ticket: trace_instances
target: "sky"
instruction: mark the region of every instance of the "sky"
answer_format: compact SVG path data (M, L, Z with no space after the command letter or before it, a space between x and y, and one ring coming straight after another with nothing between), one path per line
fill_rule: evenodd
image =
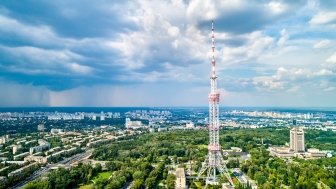
M216 53L218 85L221 96L220 106L324 107L336 107L336 1L332 0L200 0L131 0L127 1L119 0L59 0L55 1L35 0L0 0L0 107L17 106L207 106L210 83L211 20L215 21Z

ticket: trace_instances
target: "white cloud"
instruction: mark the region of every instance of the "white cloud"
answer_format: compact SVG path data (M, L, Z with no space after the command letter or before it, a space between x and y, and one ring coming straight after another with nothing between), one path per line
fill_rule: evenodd
M285 12L286 11L288 7L284 4L280 2L273 1L269 2L269 3L265 5L268 9L270 9L273 14L281 14Z
M313 25L330 24L336 21L336 12L332 11L334 12L318 12L315 16L314 14L313 18L308 22Z
M327 62L333 65L335 64L336 66L336 53L333 54L329 57L326 59L326 63Z
M335 74L330 70L325 69L321 69L321 70L315 73L315 75L320 76L331 76Z
M329 88L326 88L323 90L327 92L336 91L336 87L327 87Z
M259 31L257 31L249 34L245 34L240 37L242 37L246 40L246 44L238 47L224 46L222 50L223 54L219 55L222 56L222 63L227 65L231 65L233 63L239 63L251 60L258 57L262 55L265 51L273 46L274 40L272 37L266 35Z
M313 48L318 49L322 49L330 47L331 41L329 40L322 40L314 44Z
M287 31L285 30L287 29L282 29L281 31L281 35L278 41L278 45L280 46L284 46L289 37L289 35Z

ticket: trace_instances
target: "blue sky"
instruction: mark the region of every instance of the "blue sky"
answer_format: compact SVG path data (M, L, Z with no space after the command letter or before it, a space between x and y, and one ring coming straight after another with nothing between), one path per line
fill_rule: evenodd
M55 1L33 0L13 0L0 2L0 106L205 106L208 102L210 63L210 34L211 20L215 19L216 45L216 55L222 106L294 106L321 107L336 106L336 0L295 0L208 0L164 0L160 1L132 0L128 1L88 0L59 0Z

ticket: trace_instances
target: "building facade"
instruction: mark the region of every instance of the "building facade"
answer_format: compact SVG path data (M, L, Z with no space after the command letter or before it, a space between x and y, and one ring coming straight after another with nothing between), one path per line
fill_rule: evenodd
M187 188L186 184L186 180L184 168L177 168L176 171L176 176L175 189L185 189Z
M290 135L290 150L296 152L305 152L304 132L305 131L301 128L298 128L296 127L292 129L291 128Z

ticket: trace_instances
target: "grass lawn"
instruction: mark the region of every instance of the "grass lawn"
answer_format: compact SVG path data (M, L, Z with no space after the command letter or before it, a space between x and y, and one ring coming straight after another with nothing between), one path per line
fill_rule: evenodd
M204 148L204 149L208 148L208 145L200 144L201 145L196 145L200 148Z
M197 188L203 188L204 186L199 182L196 181L194 182Z
M98 174L98 175L93 178L92 182L94 183L98 180L102 180L107 179L111 176L112 172L108 171L109 172L102 172Z
M93 188L93 184L86 184L88 185L83 185L78 188L80 189L92 189Z

